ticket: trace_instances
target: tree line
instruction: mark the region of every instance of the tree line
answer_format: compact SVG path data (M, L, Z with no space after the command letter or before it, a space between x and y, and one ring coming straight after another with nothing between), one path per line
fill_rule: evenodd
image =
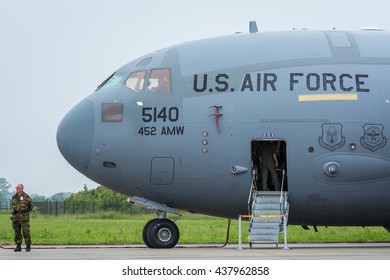
M34 194L30 195L33 201L34 206L36 207L34 211L46 214L78 214L102 212L112 211L117 212L133 214L148 213L148 212L127 202L127 196L113 191L103 186L99 186L90 190L85 184L82 190L76 193L59 193L47 198L45 196ZM16 191L11 192L7 191L12 187L4 178L0 178L0 208L6 209L10 209L10 201L15 192Z
M5 178L0 178L0 211L3 206L1 205L8 205L11 199L15 192L9 192L9 189L12 187Z
M13 186L4 178L0 178L0 203L4 203L10 200L15 193L15 190L11 191L10 190ZM73 193L67 192L62 192L53 195L49 197L42 195L34 193L33 194L29 194L32 199L33 200L37 202L46 201L48 200L53 201L63 201L71 195Z

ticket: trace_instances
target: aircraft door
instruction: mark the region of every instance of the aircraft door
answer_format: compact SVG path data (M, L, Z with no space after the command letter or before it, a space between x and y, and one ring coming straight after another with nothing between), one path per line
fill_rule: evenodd
M287 145L286 141L277 139L268 140L255 140L251 142L253 181L256 189L260 191L279 191L283 188L283 191L288 191L287 176Z

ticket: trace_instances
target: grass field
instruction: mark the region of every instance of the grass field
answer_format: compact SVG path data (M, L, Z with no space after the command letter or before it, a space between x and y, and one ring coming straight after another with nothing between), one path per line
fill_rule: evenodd
M85 215L64 215L54 216L34 214L31 217L31 231L33 244L68 245L105 244L142 244L142 229L146 222L156 215L148 215L130 216L110 212L106 213ZM318 227L319 232L303 230L301 226L288 226L288 243L301 242L390 242L390 235L384 228L378 227L363 228L359 227ZM186 213L176 222L180 230L180 244L203 243L225 243L228 221L224 219ZM8 213L1 213L0 218L0 245L13 244L13 234L11 222ZM238 220L231 220L229 243L238 243ZM242 222L242 243L247 243L247 236L248 222ZM280 235L279 242L283 242L283 235Z

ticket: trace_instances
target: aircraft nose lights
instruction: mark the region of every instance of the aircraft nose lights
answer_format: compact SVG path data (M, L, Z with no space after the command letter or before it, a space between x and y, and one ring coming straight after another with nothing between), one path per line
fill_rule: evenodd
M202 143L203 145L206 146L208 145L208 140L204 139L203 138ZM206 137L208 136L208 132L207 131L203 131L202 133L203 137L207 138ZM202 150L203 153L207 153L208 152L208 148L206 147L204 147Z

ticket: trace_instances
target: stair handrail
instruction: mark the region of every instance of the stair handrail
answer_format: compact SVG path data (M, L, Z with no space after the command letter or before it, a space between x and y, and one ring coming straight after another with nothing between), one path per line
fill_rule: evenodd
M248 209L248 215L252 214L251 213L252 206L254 197L256 192L255 193L256 188L255 175L255 168L252 161L252 180L250 185L250 189L247 203Z
M248 215L252 214L251 213L251 212L253 201L255 191L254 191L255 189L254 180L252 176L252 181L250 187L249 195L247 203L248 207Z
M285 210L286 196L284 190L284 183L285 175L285 171L283 168L282 173L282 180L280 194L280 201L281 213L285 213L286 209Z

